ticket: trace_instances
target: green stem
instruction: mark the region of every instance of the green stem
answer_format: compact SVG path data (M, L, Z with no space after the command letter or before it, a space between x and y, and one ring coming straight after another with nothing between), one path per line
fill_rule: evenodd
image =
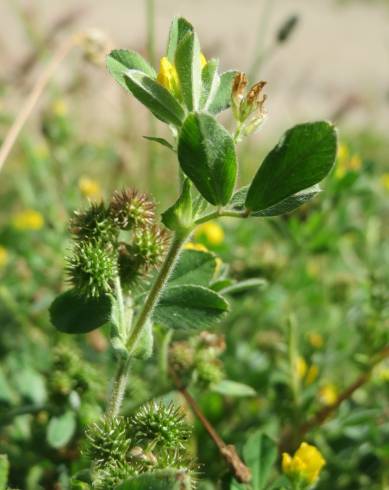
M209 221L213 219L216 219L220 217L248 218L249 214L250 214L249 210L240 211L228 210L219 209L204 216L196 220L195 223L197 225L202 224Z
M128 375L129 367L129 359L122 359L119 363L116 374L114 379L112 391L110 400L107 411L107 415L110 417L116 417L119 413L121 407L125 392L127 384Z
M159 299L174 268L182 247L188 236L183 237L175 235L169 249L168 253L160 270L149 293L145 303L130 334L127 344L127 348L130 356L134 350L144 327L146 323L149 319Z

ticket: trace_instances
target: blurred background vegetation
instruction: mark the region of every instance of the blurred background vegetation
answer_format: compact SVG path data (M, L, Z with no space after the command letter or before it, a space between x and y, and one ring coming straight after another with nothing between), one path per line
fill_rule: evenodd
M10 485L21 489L68 488L70 475L87 464L80 454L84 427L100 415L114 366L105 335L93 333L82 339L59 335L48 321L48 305L64 287L63 264L69 241L67 221L72 211L125 185L152 192L161 210L178 196L172 185L173 160L167 149L142 141L142 135L164 135L163 128L149 121L144 111L112 82L101 61L103 52L115 47L137 49L157 65L166 45L164 36L173 15L186 15L197 28L207 57L220 56L222 68L235 68L252 74L252 79L267 79L268 119L262 131L242 146L240 156L244 169L239 181L246 183L266 151L274 145L281 131L303 120L327 118L338 124L341 143L335 172L326 180L325 191L313 202L287 217L238 223L226 220L221 225L205 226L193 239L219 255L235 278L263 277L267 284L259 291L235 294L232 313L216 330L225 336L226 348L221 357L223 376L255 388L256 396L230 397L211 392L206 384L193 389L199 404L224 438L240 447L252 430L261 428L278 440L293 427L299 427L368 371L371 375L320 427L315 426L304 436L320 447L328 462L318 489L389 489L389 364L384 361L371 368L388 343L388 298L389 92L389 8L385 1L278 0L274 1L152 1L64 2L3 0L0 6L0 142L2 141L38 77L69 37L93 26L92 45L72 49L54 73L0 172L0 453L7 453L11 462ZM197 422L192 452L199 460L204 490L224 478L225 466L201 426ZM125 406L127 413L154 396L160 375L158 362L136 365ZM72 430L66 441L53 440L48 429L51 419L70 413ZM299 363L290 362L292 348ZM179 397L170 391L163 396Z

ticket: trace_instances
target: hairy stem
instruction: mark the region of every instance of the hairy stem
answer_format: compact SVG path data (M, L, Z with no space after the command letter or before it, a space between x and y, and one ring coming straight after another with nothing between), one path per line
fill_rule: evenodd
M195 223L197 225L202 224L209 221L213 219L216 219L222 217L246 218L249 216L250 212L249 210L238 211L234 210L229 210L219 209L206 215L196 220Z
M157 303L169 277L173 271L182 247L185 242L187 237L182 238L177 236L174 236L167 254L160 270L148 295L145 303L139 314L139 315L135 324L131 331L127 344L127 348L130 355L134 350L144 327L146 323L149 319Z
M108 417L115 417L119 414L122 403L124 396L127 384L128 375L129 367L129 359L122 359L119 363L116 374L114 379L112 391L110 400L108 405L107 412Z
M173 270L182 247L186 240L186 237L180 237L174 236L167 254L160 270L148 295L145 303L139 314L136 322L131 331L127 342L128 358L120 361L114 380L110 399L107 410L107 414L112 417L118 415L121 407L127 383L130 359L139 339L145 325L149 319L157 303L169 277ZM120 287L116 283L116 294L119 305L119 315L120 321L124 321L124 305ZM118 329L123 332L124 325L121 324Z

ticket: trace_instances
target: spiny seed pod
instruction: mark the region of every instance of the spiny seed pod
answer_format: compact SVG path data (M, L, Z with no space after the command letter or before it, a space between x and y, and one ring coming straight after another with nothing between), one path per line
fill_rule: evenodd
M215 359L213 361L205 362L199 362L196 367L197 380L201 384L206 387L212 384L216 384L220 382L223 378L224 372L223 374L222 364L219 360Z
M149 200L147 196L134 190L126 189L127 190L117 191L113 194L110 205L110 214L112 219L119 228L124 230L135 229L142 227L150 226L154 222L155 216L155 206L153 202Z
M168 240L168 234L165 230L161 229L156 225L151 226L153 227L139 229L135 231L131 248L132 253L135 259L140 261L138 262L143 265L145 272L156 266L162 261Z
M99 243L93 242L88 243L81 242L76 245L73 252L73 255L67 258L67 264L66 271L68 275L69 282L83 294L87 296L97 297L112 290L112 281L117 273L117 260L116 253L103 248Z
M194 350L192 346L186 341L175 341L171 346L169 350L169 362L175 371L182 373L191 369L193 365L194 361Z
M118 235L118 231L115 224L111 218L109 210L105 207L104 203L91 203L85 211L76 211L71 219L69 228L75 239L81 241L90 241L101 242L105 244L111 242L115 242Z
M48 381L48 385L50 393L54 396L65 396L69 395L72 390L73 386L73 380L67 372L63 372L58 370L54 370L50 375Z
M138 281L144 274L144 269L143 262L140 258L135 256L131 246L125 243L121 243L118 249L118 263L119 273L121 284L124 289L127 289L135 285Z
M116 488L119 485L133 476L137 474L132 465L128 464L126 460L120 460L110 459L104 466L100 467L94 472L93 479L93 488L99 490L104 490Z
M101 467L111 461L125 461L130 444L128 421L125 417L103 417L100 421L93 424L87 428L85 433L87 444L85 452L91 459L97 467Z
M137 444L152 442L161 447L183 449L185 443L189 438L191 434L191 430L184 419L184 414L181 409L176 407L171 403L167 406L161 403L152 402L144 406L132 417L131 426Z

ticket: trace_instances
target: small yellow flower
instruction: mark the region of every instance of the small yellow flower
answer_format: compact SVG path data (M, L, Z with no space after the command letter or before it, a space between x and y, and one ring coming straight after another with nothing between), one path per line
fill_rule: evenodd
M309 332L308 335L308 340L311 346L317 349L318 349L322 348L324 344L324 340L322 335L316 332Z
M7 264L8 260L8 252L6 248L0 245L0 268L5 266Z
M380 177L380 181L382 185L386 191L389 191L389 173L385 173Z
M157 77L157 81L170 92L176 97L180 98L180 87L178 75L175 65L171 63L167 57L162 57L160 61L160 69Z
M191 242L189 242L185 244L184 249L190 250L194 250L202 252L208 252L208 250L204 245L197 243Z
M296 359L295 364L295 369L297 374L300 379L304 378L307 372L308 368L308 366L305 360L302 356L298 356Z
M312 364L309 368L306 376L305 379L306 384L310 385L311 384L317 379L319 372L318 366L316 364Z
M282 458L282 469L285 474L293 479L298 478L310 484L312 484L316 482L320 474L322 467L327 463L320 452L316 447L303 442L293 456L287 453L283 453Z
M300 380L304 380L307 385L312 384L317 378L319 371L318 366L315 364L308 366L307 361L301 356L297 356L295 363L295 368L297 376Z
M203 67L207 64L207 60L203 53L201 51L200 56L200 60L201 68L205 68Z
M225 237L223 228L218 224L214 222L208 222L203 224L198 227L195 233L196 238L204 237L210 245L214 245L215 246L219 245L223 242Z
M360 170L362 166L362 161L361 157L357 154L351 154L349 149L344 143L339 146L337 157L337 163L335 172L335 176L339 179L343 178L346 174L348 172L352 171L356 172Z
M24 231L31 230L40 230L44 225L44 219L41 213L35 210L31 209L26 209L26 210L16 213L13 217L11 222L13 227L18 230Z
M68 113L68 107L64 99L56 99L52 104L51 109L53 114L58 117L63 117L67 115Z
M163 86L177 98L180 99L181 95L180 84L178 74L175 65L166 57L162 57L160 60L160 67L159 72L157 76L157 81ZM208 63L203 53L200 53L200 63L202 68Z
M320 388L319 393L319 397L323 404L329 406L329 405L333 405L337 400L338 396L338 392L337 388L334 384L328 383Z
M78 182L78 186L80 190L81 193L86 197L93 199L93 198L97 198L101 196L101 188L100 184L96 181L85 176L81 176Z

